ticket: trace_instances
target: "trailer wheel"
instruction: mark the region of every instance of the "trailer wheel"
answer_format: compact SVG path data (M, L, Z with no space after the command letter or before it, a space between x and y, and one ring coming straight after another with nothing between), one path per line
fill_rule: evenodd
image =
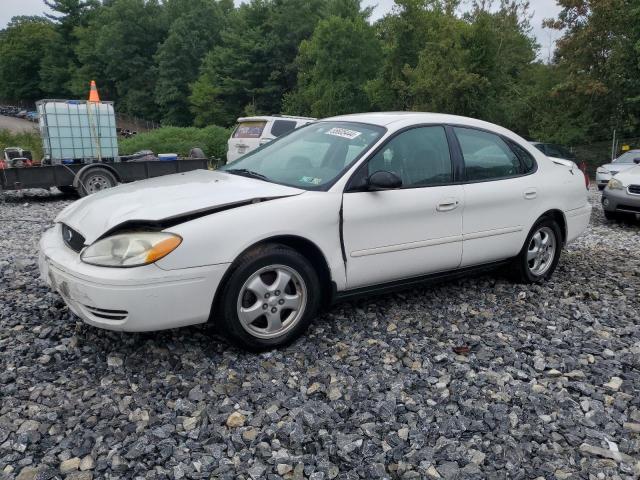
M79 183L78 194L82 197L113 187L117 185L117 181L114 175L106 169L102 168L92 168L83 174L79 179Z

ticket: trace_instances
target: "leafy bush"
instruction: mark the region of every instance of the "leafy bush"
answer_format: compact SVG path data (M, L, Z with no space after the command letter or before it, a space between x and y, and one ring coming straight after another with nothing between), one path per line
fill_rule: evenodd
M20 147L26 150L30 150L32 153L32 158L35 160L40 160L43 154L42 149L42 144L40 135L36 131L30 132L13 133L8 130L0 130L0 156L3 157L4 148L11 147Z
M230 130L216 126L209 126L204 128L186 127L166 127L139 134L131 138L120 140L119 145L119 154L124 155L131 154L141 150L151 150L155 153L176 153L182 156L187 156L192 147L198 147L202 149L207 157L225 158L227 150L227 142L230 135Z

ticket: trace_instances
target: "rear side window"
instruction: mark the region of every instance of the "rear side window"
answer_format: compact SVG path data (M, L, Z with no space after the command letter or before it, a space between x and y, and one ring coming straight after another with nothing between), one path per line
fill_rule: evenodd
M296 128L296 122L288 120L275 120L271 128L271 133L274 137L278 137L290 132Z
M536 168L536 164L534 158L528 151L518 144L514 142L509 142L511 147L521 161L522 171L525 174L533 172Z
M462 150L464 161L467 181L484 181L512 177L523 173L519 158L506 142L500 136L479 130L458 127L454 129Z
M250 121L246 122L239 123L234 132L232 138L260 138L266 124L266 121Z

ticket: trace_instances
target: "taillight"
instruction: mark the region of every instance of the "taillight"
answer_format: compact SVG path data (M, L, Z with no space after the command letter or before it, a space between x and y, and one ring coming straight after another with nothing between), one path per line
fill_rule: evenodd
M580 169L584 175L586 188L589 189L590 185L590 182L587 170L587 166L585 162L583 160L580 165Z
M4 160L0 160L0 169L6 169L6 162Z

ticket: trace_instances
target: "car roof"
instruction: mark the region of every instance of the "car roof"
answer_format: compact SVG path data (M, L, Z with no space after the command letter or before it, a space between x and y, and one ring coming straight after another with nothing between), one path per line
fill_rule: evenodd
M241 117L236 119L238 123L244 122L255 121L261 121L280 120L284 119L285 120L302 120L313 121L317 118L296 116L282 115L271 115L273 116L265 115L257 115L259 116Z
M395 123L405 123L418 124L423 123L427 124L432 123L457 124L482 127L491 129L502 128L497 125L480 120L468 117L447 114L424 112L412 112L398 111L396 112L376 112L362 113L343 115L322 119L322 121L347 121L367 123L386 127Z
M395 112L375 112L351 114L332 117L322 119L321 121L334 121L357 122L370 124L387 128L391 131L400 129L409 126L423 124L444 124L474 127L487 130L517 139L522 142L527 142L512 132L498 125L484 121L468 117L447 114L424 112L413 112L397 111Z

